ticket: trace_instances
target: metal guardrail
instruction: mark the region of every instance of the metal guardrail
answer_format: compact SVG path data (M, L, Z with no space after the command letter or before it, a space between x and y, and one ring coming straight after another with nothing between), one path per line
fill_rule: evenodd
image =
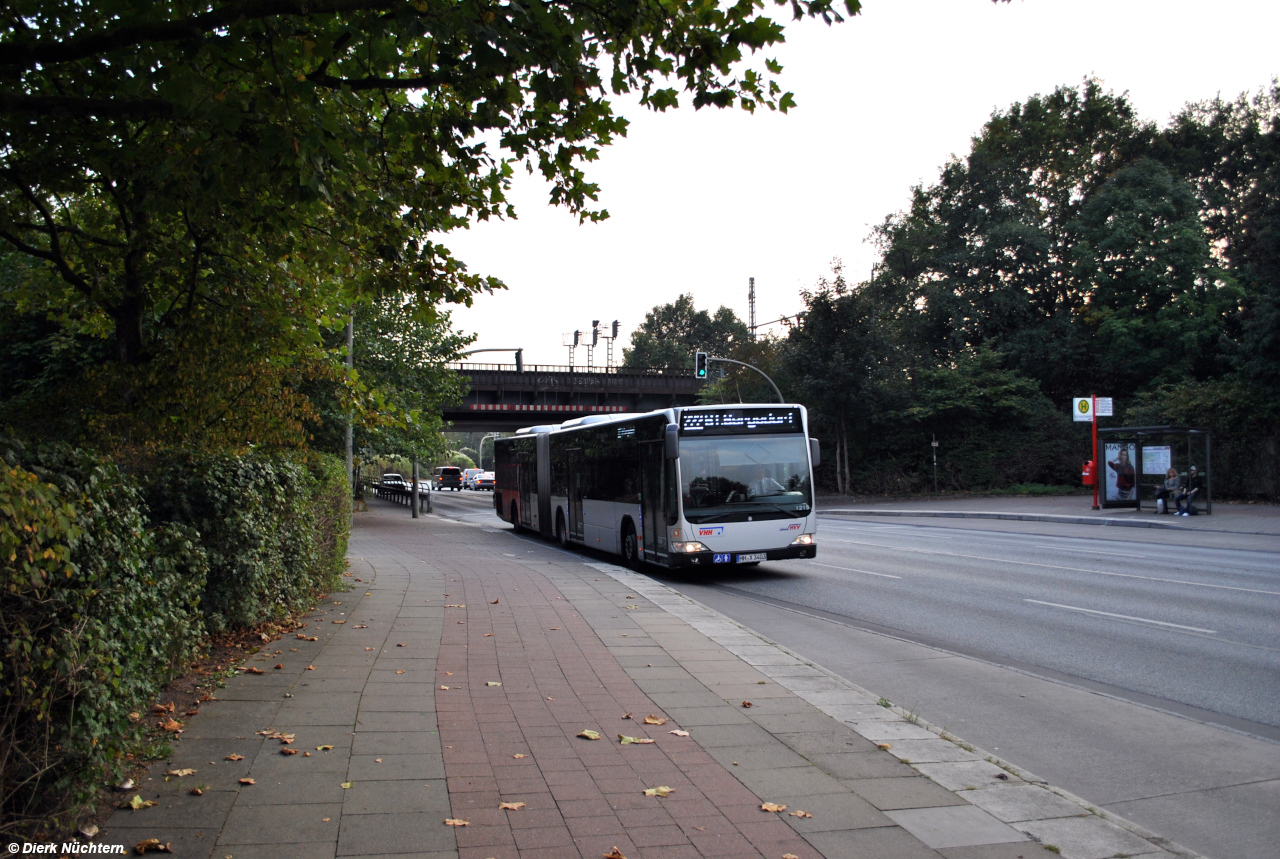
M371 485L376 497L391 501L406 506L412 506L412 491L410 487L394 484L375 483ZM430 491L419 491L419 509L426 512L431 512Z

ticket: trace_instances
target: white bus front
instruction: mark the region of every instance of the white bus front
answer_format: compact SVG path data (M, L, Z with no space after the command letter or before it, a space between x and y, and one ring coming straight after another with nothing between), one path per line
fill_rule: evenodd
M678 568L816 557L816 525L810 445L803 406L761 406L705 407L680 410L678 481L680 492L680 519L669 531L669 564Z

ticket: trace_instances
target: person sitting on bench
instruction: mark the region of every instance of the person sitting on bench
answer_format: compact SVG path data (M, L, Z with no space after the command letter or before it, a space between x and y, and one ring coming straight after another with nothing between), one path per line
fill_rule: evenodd
M1196 466L1191 465L1187 477L1183 483L1181 489L1175 497L1175 501L1177 505L1177 515L1190 516L1194 510L1192 503L1202 487Z
M1158 513L1169 513L1168 509L1178 492L1181 480L1177 470L1171 467L1166 471L1166 479L1162 486L1157 487L1156 501Z

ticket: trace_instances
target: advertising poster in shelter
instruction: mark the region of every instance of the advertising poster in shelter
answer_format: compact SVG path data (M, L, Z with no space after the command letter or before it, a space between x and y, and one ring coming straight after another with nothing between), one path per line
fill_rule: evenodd
M1123 441L1107 442L1103 445L1104 477L1103 507L1138 507L1138 477L1136 469L1137 455L1137 446L1135 442Z

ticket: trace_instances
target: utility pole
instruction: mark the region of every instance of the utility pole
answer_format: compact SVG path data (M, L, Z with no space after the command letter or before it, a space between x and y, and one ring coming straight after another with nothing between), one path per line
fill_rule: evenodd
M411 497L412 519L419 519L419 464L415 457L412 464L412 476Z
M346 468L351 496L354 500L357 482L354 472L353 453L353 414L348 411L345 432L345 448ZM346 345L347 349L346 364L349 371L353 368L353 316L349 316L346 328Z
M754 277L749 277L749 322L750 336L753 341L756 337L756 304L755 281Z
M936 438L936 434L934 434L932 441L933 469L933 477L935 496L938 492L937 465L937 451L939 444Z

